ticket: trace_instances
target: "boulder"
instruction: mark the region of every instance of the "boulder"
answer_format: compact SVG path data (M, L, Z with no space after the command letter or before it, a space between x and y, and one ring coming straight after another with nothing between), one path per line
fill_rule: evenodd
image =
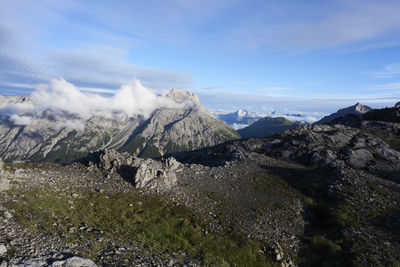
M176 183L177 179L176 172L182 168L182 164L178 162L175 158L171 157L162 162L150 159L142 160L137 169L134 179L134 183L137 188L139 188L165 190L169 189Z
M367 167L368 163L374 159L373 155L366 149L361 149L355 150L349 149L347 152L348 160L347 160L349 165L354 168L358 168L359 169Z
M65 261L65 267L96 267L99 266L92 261L92 260L79 257L75 256L75 257L70 258Z
M2 191L9 190L10 188L10 181L7 179L3 177L0 177L0 192Z
M4 245L6 244L0 243L0 256L4 256L6 254L7 250L6 246Z

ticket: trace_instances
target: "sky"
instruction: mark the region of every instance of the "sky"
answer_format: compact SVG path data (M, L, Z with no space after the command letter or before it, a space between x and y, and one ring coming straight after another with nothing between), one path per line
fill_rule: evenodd
M284 1L276 0L159 0L136 1L68 0L0 0L0 95L19 95L35 91L39 84L51 83L52 79L63 79L82 91L111 97L123 85L138 79L143 86L160 91L179 88L196 93L205 106L212 109L233 110L297 112L326 114L358 102L375 107L392 106L400 100L400 11L400 0L288 0Z

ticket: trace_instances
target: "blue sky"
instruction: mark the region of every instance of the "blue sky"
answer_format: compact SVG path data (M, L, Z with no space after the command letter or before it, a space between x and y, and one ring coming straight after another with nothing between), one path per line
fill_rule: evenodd
M53 78L63 77L68 81L88 91L111 92L134 77L140 80L145 86L160 90L176 87L194 92L199 95L202 103L211 108L232 109L245 108L253 111L274 110L294 112L300 111L329 113L358 102L377 107L390 106L400 100L400 12L400 1L343 0L327 1L301 0L273 1L226 0L116 1L42 1L0 0L0 94L11 95L30 93L38 83L46 83Z

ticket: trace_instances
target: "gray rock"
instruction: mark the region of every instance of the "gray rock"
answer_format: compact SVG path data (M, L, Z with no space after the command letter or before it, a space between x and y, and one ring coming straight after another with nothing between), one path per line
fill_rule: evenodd
M374 159L373 155L366 149L362 149L354 150L349 149L347 153L348 157L348 164L354 168L363 168L367 167L368 163Z
M96 267L99 266L92 261L93 260L83 258L76 256L71 258L70 258L65 261L65 267Z
M36 259L28 259L21 261L22 262L14 263L10 262L8 266L11 267L37 267L48 266L47 262L42 260Z
M0 192L2 191L9 190L10 188L10 181L7 179L3 177L0 177Z
M181 167L182 169L182 164L178 163L172 156L163 162L157 161L151 159L147 159L140 162L135 175L134 179L134 183L136 187L140 188L153 189L164 190L169 189L177 182L177 178L176 173Z
M397 102L394 107L399 108L400 108L400 102Z
M324 165L328 165L337 158L336 154L331 150L328 149L328 150L322 152L322 164Z
M61 261L56 261L51 264L52 267L64 267L66 262L65 260L59 260Z
M7 249L4 243L0 243L0 256L4 256L7 252Z

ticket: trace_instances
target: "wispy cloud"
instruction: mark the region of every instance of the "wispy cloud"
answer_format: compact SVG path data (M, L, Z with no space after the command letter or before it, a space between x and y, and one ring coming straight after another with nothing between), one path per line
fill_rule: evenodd
M371 90L380 91L395 91L400 94L400 82L397 82L393 83L388 83L376 85L369 86L370 91Z
M396 63L398 64L390 64L385 66L382 71L368 72L367 74L377 78L387 78L395 76L400 75L400 63Z
M206 87L201 88L204 90L209 90L218 89L222 88L222 86L208 86Z
M389 45L393 45L393 40L397 40L400 35L400 18L398 15L400 11L400 2L392 0L380 1L368 0L362 1L358 0L352 1L346 1L341 0L333 2L327 1L321 2L310 13L310 6L313 4L301 6L295 2L291 2L279 5L282 10L277 12L278 15L271 14L273 19L260 23L258 18L253 21L250 20L242 29L238 28L236 32L238 35L247 37L238 40L246 40L243 43L251 47L269 46L279 50L287 50L297 52L303 52L336 48L351 45L356 45L365 49L368 45L372 47L377 43Z
M288 87L272 86L266 86L268 87L263 87L262 90L267 91L285 91L293 89Z
M238 81L234 83L238 86L249 86L251 83L243 81Z
M42 5L29 1L15 0L11 2L1 0L0 21L0 89L7 90L18 84L21 88L32 89L32 85L49 81L50 79L63 76L68 80L81 87L91 88L117 89L119 85L128 81L134 77L141 80L144 85L149 87L163 89L175 87L186 88L191 86L192 78L189 73L134 64L129 59L130 54L129 49L139 43L128 33L123 33L119 30L111 31L112 27L111 22L100 23L101 17L93 17L93 10L88 9L88 5L81 4L77 1L42 1ZM66 15L69 10L84 13L87 20L85 24L81 24L71 17L73 13ZM102 16L106 13L103 7Z

